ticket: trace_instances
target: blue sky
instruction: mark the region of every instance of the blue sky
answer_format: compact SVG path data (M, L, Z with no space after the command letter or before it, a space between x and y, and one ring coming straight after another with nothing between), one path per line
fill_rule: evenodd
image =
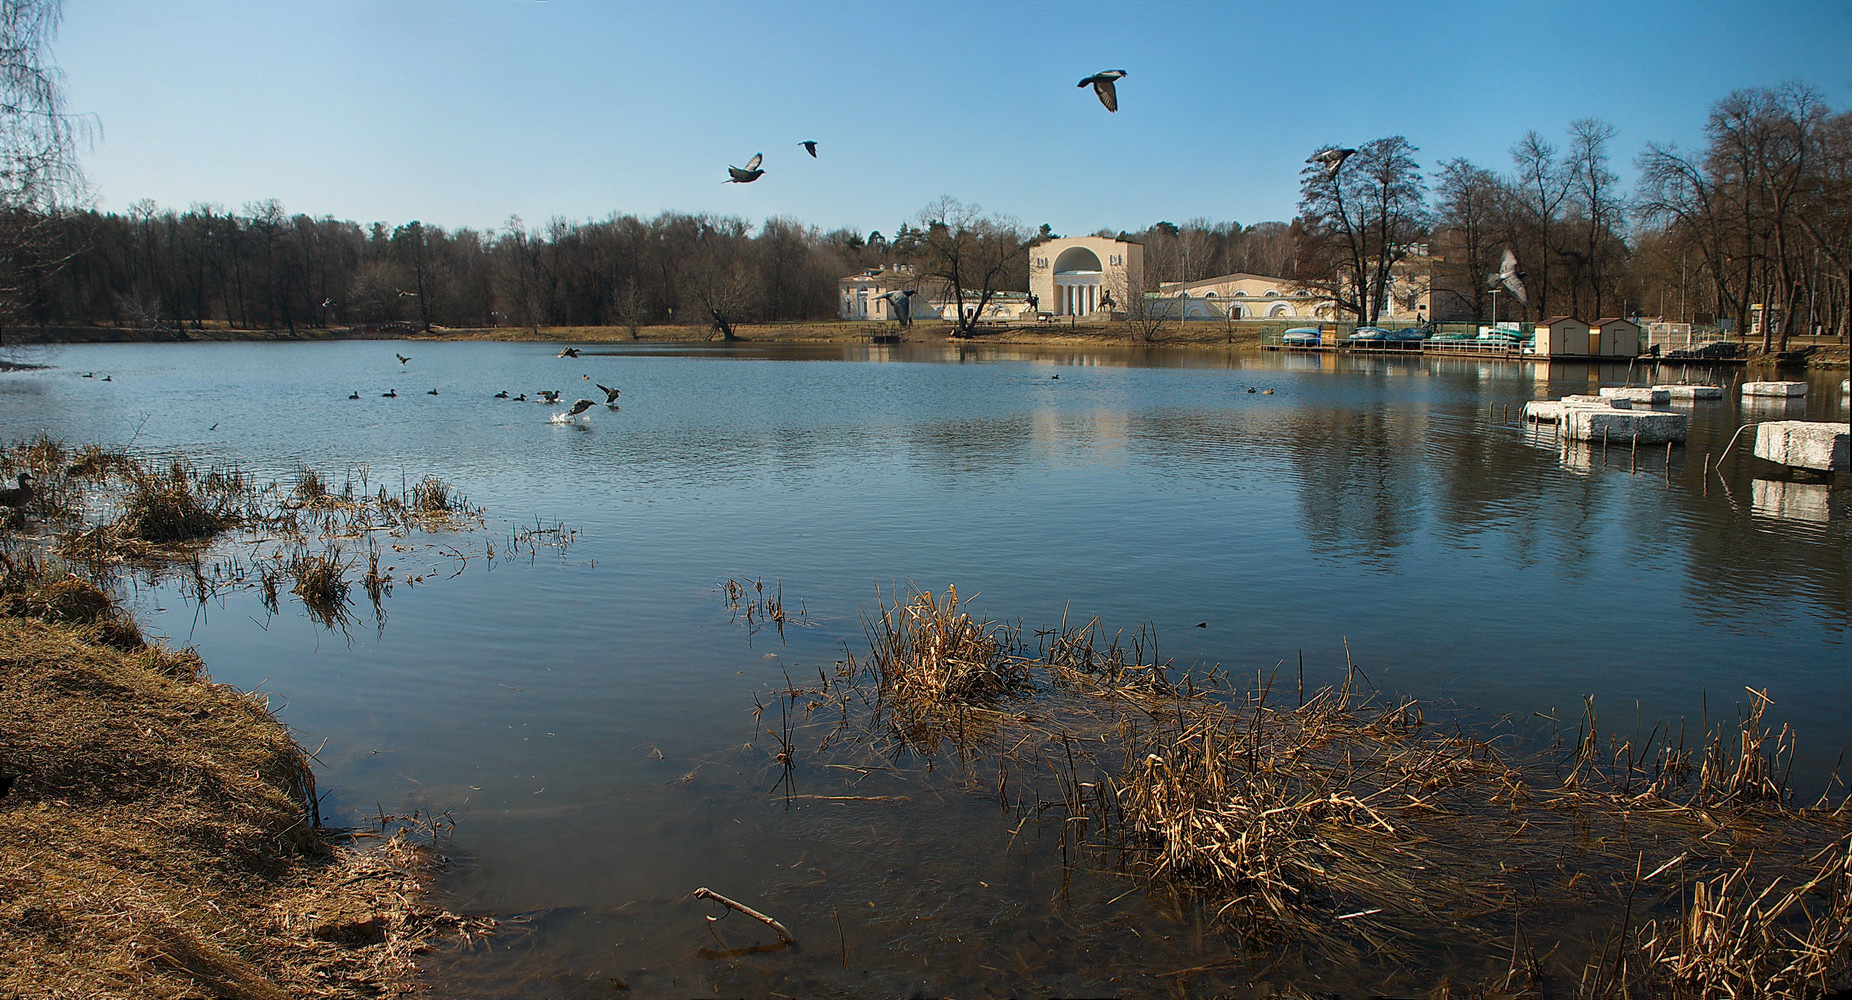
M1293 216L1301 161L1317 147L1402 134L1418 147L1424 168L1457 156L1505 173L1511 144L1531 128L1563 144L1569 121L1596 116L1616 125L1615 160L1624 175L1647 140L1699 145L1708 108L1732 89L1806 80L1837 110L1852 107L1852 2L1485 1L1252 3L1012 0L926 3L536 0L70 0L55 54L67 77L71 109L96 115L102 132L84 162L101 207L119 212L141 198L169 208L278 199L287 210L346 219L493 228L515 213L531 224L681 209L889 232L943 194L1067 234L1201 217L1250 223ZM1108 114L1077 80L1103 68L1125 68L1118 114ZM752 185L725 185L726 167L763 150L767 174ZM815 138L821 158L812 161L796 143Z

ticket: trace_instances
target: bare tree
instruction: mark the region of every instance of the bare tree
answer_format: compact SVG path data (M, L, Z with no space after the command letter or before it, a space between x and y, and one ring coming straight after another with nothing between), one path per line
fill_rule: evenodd
M1437 264L1437 275L1445 279L1433 285L1436 316L1463 313L1477 320L1486 316L1487 280L1499 257L1495 224L1497 205L1504 194L1497 176L1458 157L1443 163L1437 176L1435 234ZM1444 309L1439 302L1443 300L1454 308Z
M84 182L76 158L77 146L91 133L91 121L65 111L62 75L51 59L50 45L63 14L61 0L0 0L0 334L5 324L17 321L41 294L50 275L68 258L72 248L61 243L63 227L54 220L57 213L84 197Z
M1613 125L1590 117L1570 123L1571 143L1565 166L1574 203L1580 212L1581 237L1576 247L1564 247L1562 252L1572 262L1572 312L1578 311L1584 287L1592 294L1592 319L1606 315L1605 299L1616 292L1614 285L1615 272L1624 260L1628 249L1618 233L1624 210L1617 192L1618 178L1608 167L1608 146L1615 134Z
M919 259L921 274L945 280L956 311L954 337L973 336L976 324L997 291L1027 288L1027 247L1031 236L1026 228L1011 217L985 216L978 205L967 205L947 196L924 208L919 217L925 234Z
M1366 142L1334 172L1318 162L1309 164L1302 173L1298 281L1320 292L1354 315L1359 323L1375 323L1387 302L1392 270L1427 227L1426 188L1413 154L1417 149L1399 135Z

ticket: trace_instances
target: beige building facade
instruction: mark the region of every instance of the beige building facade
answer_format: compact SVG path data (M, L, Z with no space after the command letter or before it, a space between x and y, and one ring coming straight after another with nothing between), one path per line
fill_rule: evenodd
M1138 242L1100 237L1076 237L1047 240L1029 247L1029 291L1037 311L1063 317L1107 316L1144 290L1144 246Z

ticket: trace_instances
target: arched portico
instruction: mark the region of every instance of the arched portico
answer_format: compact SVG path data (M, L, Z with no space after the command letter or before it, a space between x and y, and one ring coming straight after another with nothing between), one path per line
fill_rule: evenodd
M1056 315L1081 316L1090 314L1099 308L1102 287L1103 269L1100 259L1094 252L1083 246L1070 246L1056 258L1053 269L1056 294L1054 305Z

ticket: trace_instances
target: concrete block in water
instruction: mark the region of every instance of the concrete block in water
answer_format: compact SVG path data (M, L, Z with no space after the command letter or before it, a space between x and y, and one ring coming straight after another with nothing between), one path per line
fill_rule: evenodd
M1764 422L1756 426L1754 454L1760 458L1786 466L1821 471L1847 470L1852 449L1852 437L1845 424L1798 420Z
M1525 403L1522 412L1523 419L1530 422L1547 423L1557 423L1561 418L1564 406L1560 400L1533 400Z
M1556 423L1561 421L1566 410L1575 408L1616 409L1628 409L1632 406L1628 401L1596 396L1570 395L1558 400L1533 400L1525 403L1522 416L1527 421L1541 423Z
M1748 396L1796 397L1805 395L1808 383L1799 381L1766 381L1764 382L1744 382L1741 387L1741 395Z
M1671 399L1721 399L1723 394L1721 387L1714 385L1692 384L1670 384L1654 386L1654 390L1664 390Z
M1655 404L1664 403L1669 400L1669 393L1663 389L1632 386L1605 386L1598 389L1599 395L1606 398L1625 400L1634 403Z
M1616 443L1663 444L1669 442L1684 443L1689 423L1688 414L1672 411L1626 410L1572 407L1565 409L1562 420L1565 436L1572 440L1601 441Z

